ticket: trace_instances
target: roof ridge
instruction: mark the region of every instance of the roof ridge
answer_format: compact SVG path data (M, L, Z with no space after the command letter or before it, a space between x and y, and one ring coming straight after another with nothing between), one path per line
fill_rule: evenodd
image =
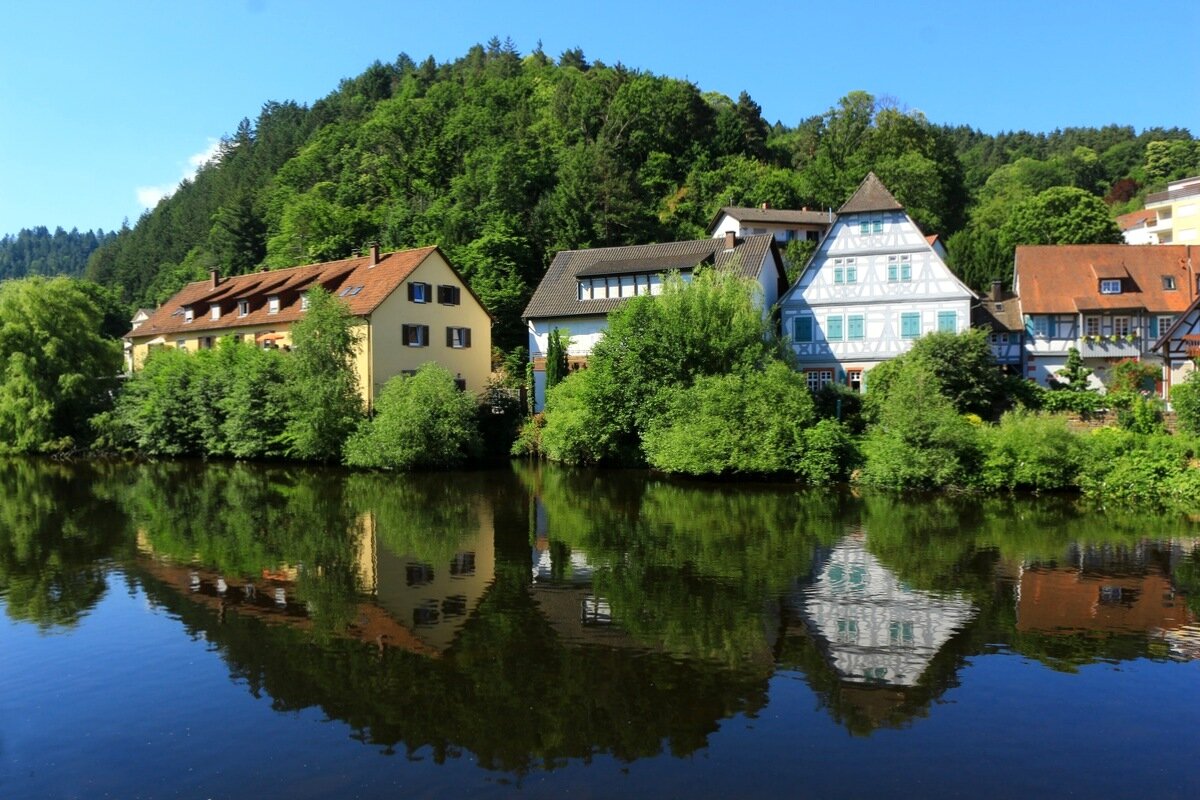
M869 171L857 189L838 211L839 215L847 213L859 213L875 211L904 210L904 207L891 193L873 171Z

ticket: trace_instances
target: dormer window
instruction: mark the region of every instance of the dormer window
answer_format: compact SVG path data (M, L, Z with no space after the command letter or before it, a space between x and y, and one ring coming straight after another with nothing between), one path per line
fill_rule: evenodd
M1101 294L1121 294L1122 290L1121 281L1118 279L1106 279L1100 281L1100 290Z
M184 322L189 323L193 322L194 318L194 309L190 306L186 306L184 309Z
M215 321L220 319L221 315L221 310L219 304L210 304L210 318Z
M268 313L275 314L279 312L280 306L280 299L278 295L270 295L268 298Z
M238 301L239 316L244 317L249 314L249 300L243 299Z
M310 301L307 292L301 296L301 311L306 311L309 309Z
M1177 289L1176 281L1173 276L1162 276L1162 283L1163 289L1169 291Z

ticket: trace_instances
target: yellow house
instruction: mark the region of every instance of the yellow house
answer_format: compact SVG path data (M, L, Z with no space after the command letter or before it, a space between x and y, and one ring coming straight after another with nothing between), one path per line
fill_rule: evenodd
M437 246L382 254L374 245L366 256L221 279L214 271L209 280L190 283L127 334L132 369L139 369L153 347L172 347L193 351L210 348L221 338L229 335L262 347L291 349L291 327L307 310L307 290L320 286L345 302L357 320L358 345L355 365L363 397L369 406L387 380L434 361L456 375L464 389L478 395L485 389L491 366L491 316Z
M1144 243L1159 244L1191 244L1200 243L1200 175L1169 182L1166 191L1151 194L1146 197L1145 210L1155 212L1155 218L1148 222L1143 235ZM1127 233L1126 240L1131 244L1130 237Z

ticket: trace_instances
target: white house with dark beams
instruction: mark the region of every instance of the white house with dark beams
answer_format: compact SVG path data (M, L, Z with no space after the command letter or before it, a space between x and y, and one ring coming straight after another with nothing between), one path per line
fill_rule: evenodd
M870 172L853 195L838 211L833 225L796 282L781 299L781 323L812 389L837 381L861 391L865 373L876 364L905 353L919 336L936 331L963 332L971 325L971 306L977 297L950 270L923 233L874 174Z
M728 269L757 282L761 288L760 299L765 314L774 307L786 285L780 254L772 235L759 235L742 238L732 232L720 238L558 252L523 313L529 333L529 348L534 371L534 405L537 410L544 408L546 387L545 362L550 332L557 329L569 336L568 359L571 370L584 367L592 350L606 330L608 313L633 296L660 294L665 274L679 271L685 278L700 268Z

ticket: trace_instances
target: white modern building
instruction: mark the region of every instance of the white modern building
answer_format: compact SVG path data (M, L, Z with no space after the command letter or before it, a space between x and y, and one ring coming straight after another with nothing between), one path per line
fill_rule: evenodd
M797 281L781 298L781 323L813 390L837 380L861 391L865 373L876 364L906 352L918 337L934 331L962 332L969 328L975 294L954 275L928 239L874 174L870 172L852 197L838 210L836 219Z

